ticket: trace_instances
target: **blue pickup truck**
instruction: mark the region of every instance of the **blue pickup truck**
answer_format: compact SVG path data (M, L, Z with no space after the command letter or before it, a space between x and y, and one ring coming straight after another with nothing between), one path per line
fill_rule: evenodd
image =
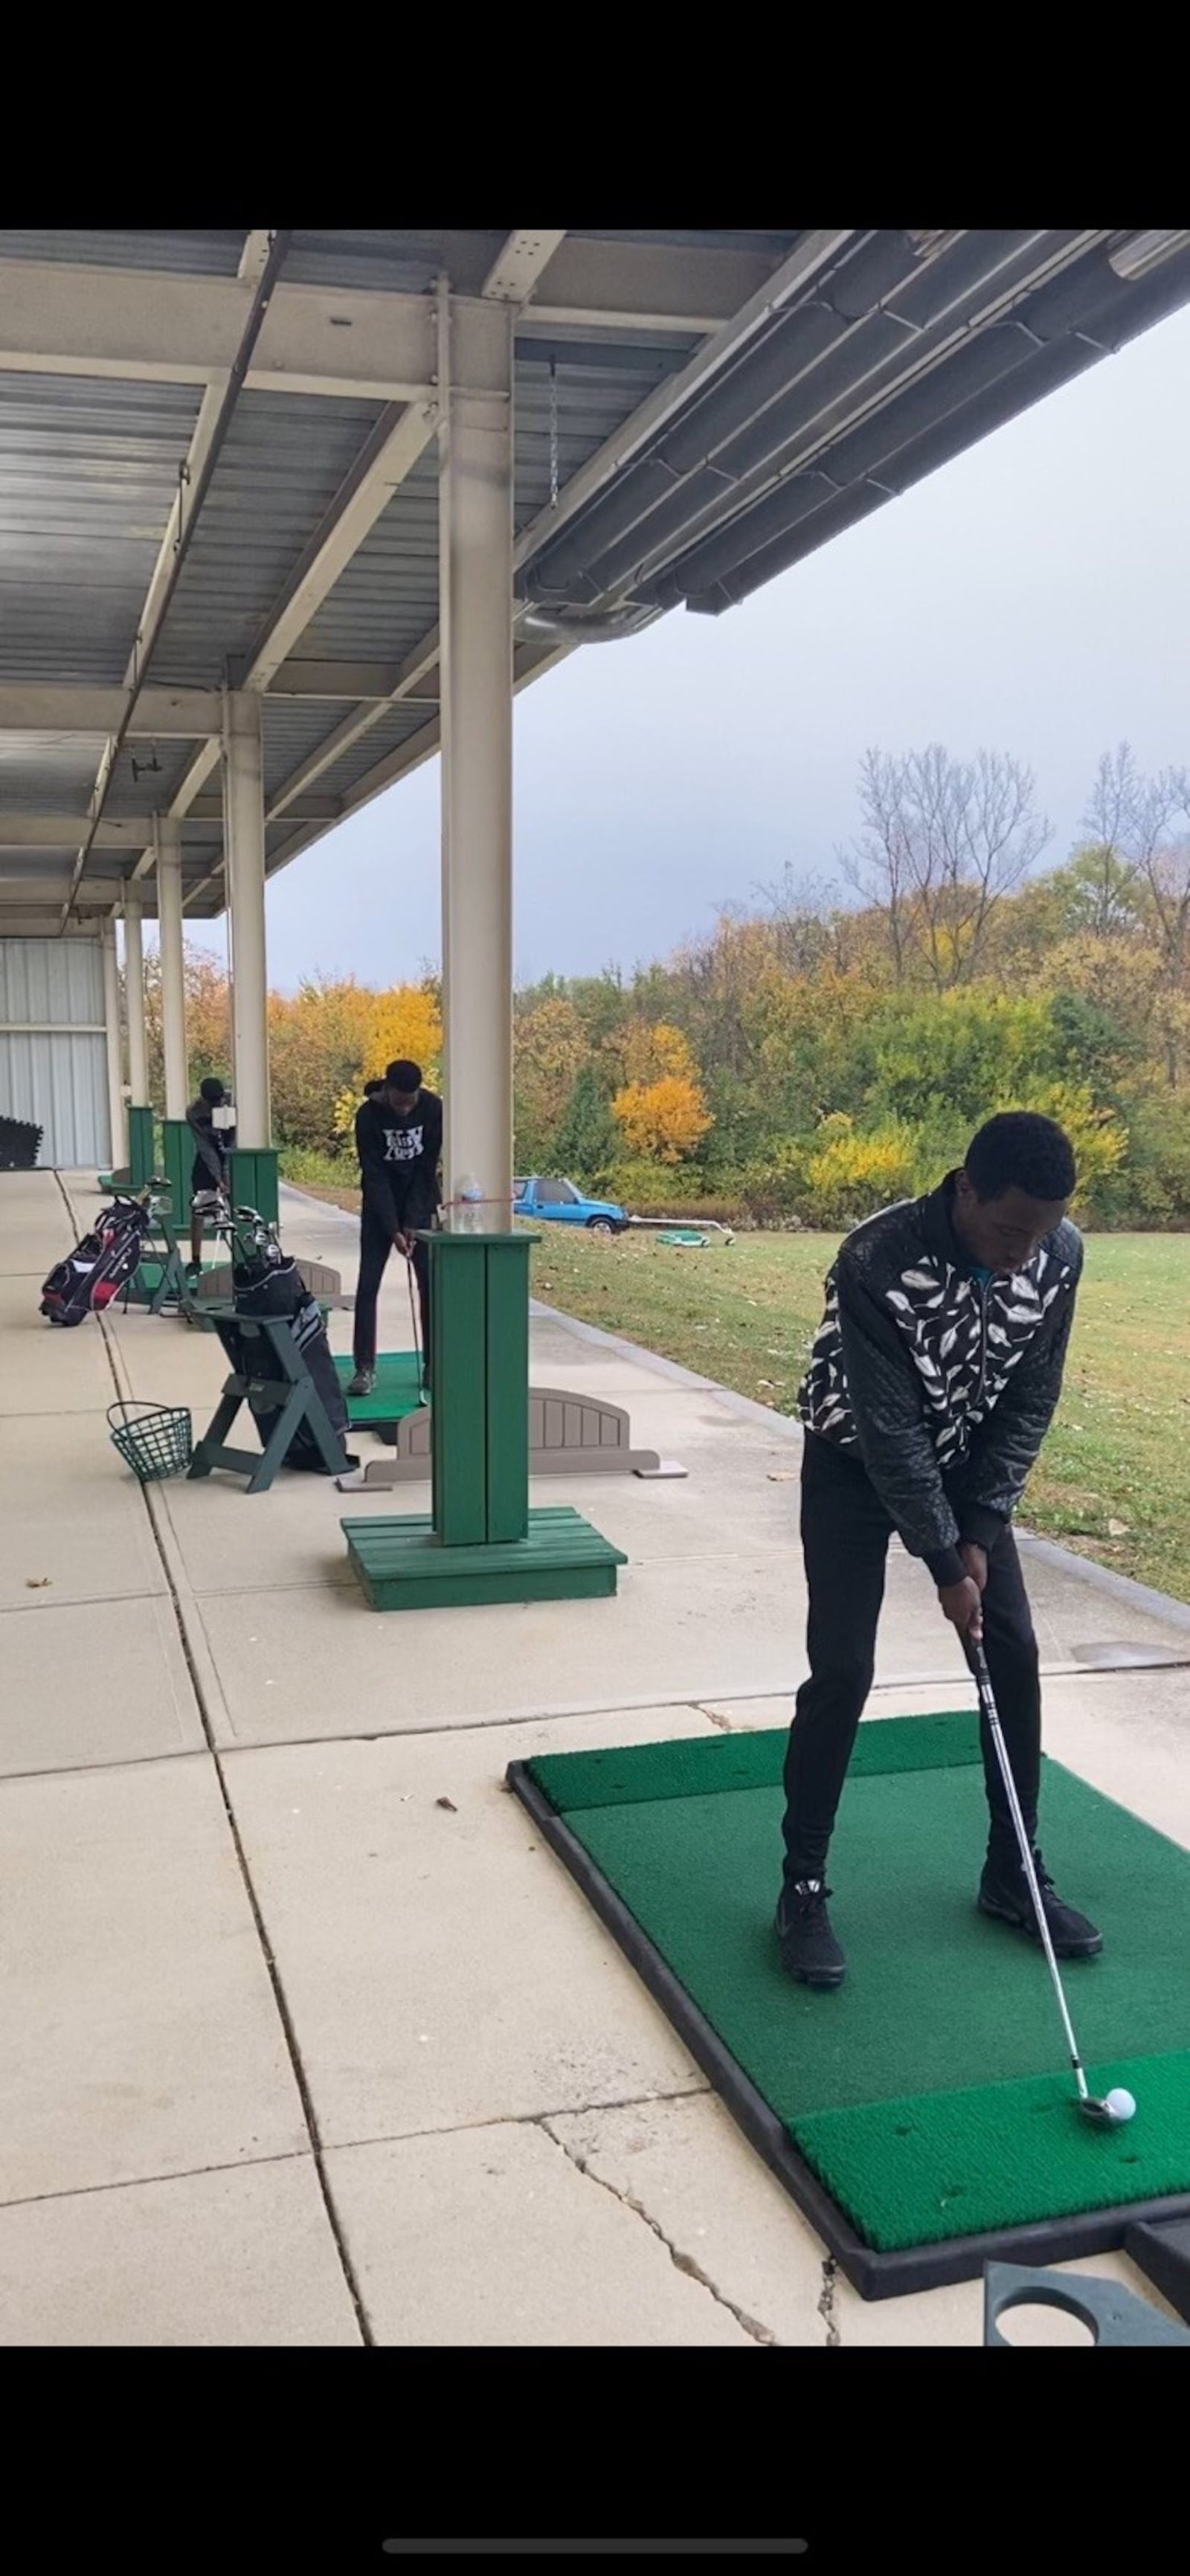
M530 1221L549 1221L582 1227L593 1233L606 1236L617 1235L627 1230L629 1223L627 1212L617 1204L586 1197L569 1180L535 1176L514 1180L514 1216Z

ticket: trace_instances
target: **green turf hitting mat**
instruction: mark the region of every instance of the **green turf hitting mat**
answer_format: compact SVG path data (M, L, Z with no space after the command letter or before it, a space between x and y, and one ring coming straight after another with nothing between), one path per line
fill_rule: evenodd
M376 1363L376 1386L371 1396L347 1398L349 1421L354 1427L393 1422L418 1409L420 1398L420 1366L417 1352L409 1350L379 1354ZM354 1373L355 1363L349 1356L335 1356L335 1368L345 1390Z
M542 1757L510 1768L509 1779L752 2140L865 2296L885 2296L977 2275L988 2258L1053 2262L1118 2245L1139 2213L1190 2214L1190 1855L1051 1761L1044 1764L1043 1845L1057 1884L1103 1928L1103 1957L1063 1969L1093 2092L1125 2083L1139 2105L1129 2126L1104 2129L1080 2119L1042 1951L976 1912L974 1899L987 1831L976 1713L868 1722L861 1727L831 1855L832 1915L848 1956L848 1980L837 1993L813 1993L783 1976L771 1920L780 1874L784 1729Z

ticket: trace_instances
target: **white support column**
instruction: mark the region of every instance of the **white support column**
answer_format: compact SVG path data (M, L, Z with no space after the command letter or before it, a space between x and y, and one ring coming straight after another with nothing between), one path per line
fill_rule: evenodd
M125 1168L129 1156L124 1094L115 921L110 920L103 925L102 954L111 1165L113 1170Z
M148 1068L143 955L142 912L140 901L129 897L124 906L125 993L128 1039L129 1082L131 1104L146 1107L149 1103Z
M267 975L265 925L265 836L261 700L256 692L228 692L224 699L223 794L231 956L234 1093L237 1114L236 1143L241 1149L269 1148L271 1136L267 1027Z
M154 824L161 980L162 1028L164 1068L164 1116L173 1122L186 1118L189 1086L181 874L181 825L175 818L157 817Z
M455 1202L464 1177L477 1179L485 1196L484 1231L510 1231L512 1183L512 320L508 307L441 297L438 311L449 320L439 355L440 391L444 389L439 512L442 778L445 1197Z

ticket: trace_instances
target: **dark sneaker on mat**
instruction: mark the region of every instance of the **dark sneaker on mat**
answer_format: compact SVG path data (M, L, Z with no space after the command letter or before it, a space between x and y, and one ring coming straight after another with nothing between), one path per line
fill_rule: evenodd
M362 1367L355 1370L346 1390L348 1397L362 1398L370 1395L375 1391L376 1374L373 1368Z
M977 1900L980 1911L1018 1929L1040 1946L1040 1936L1028 1883L1021 1864L989 1862L985 1863ZM1103 1948L1102 1935L1089 1919L1059 1898L1039 1853L1033 1855L1047 1924L1055 1955L1061 1959L1091 1958L1099 1954Z
M844 1956L831 1928L827 1904L831 1891L818 1879L784 1883L774 1919L784 1969L792 1978L816 1988L834 1988L842 1982L846 1972Z

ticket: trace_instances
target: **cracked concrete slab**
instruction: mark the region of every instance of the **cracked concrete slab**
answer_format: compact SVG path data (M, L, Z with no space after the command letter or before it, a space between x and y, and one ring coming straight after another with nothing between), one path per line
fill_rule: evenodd
M0 2208L0 2346L157 2348L360 2346L362 2336L311 2155L70 2194Z
M30 1276L0 1276L0 1416L25 1418L31 1443L36 1441L38 1420L46 1414L96 1412L110 1404L116 1393L101 1331L94 1317L71 1329L56 1328L38 1315L42 1273Z
M8 1923L0 2046L5 2070L5 2108L0 2143L0 2201L15 2201L305 2151L309 2144L304 2115L212 1762L203 1758L9 1781L0 1786L0 1875Z
M37 1423L0 1416L0 1529L6 1534L0 1554L0 1608L41 1610L72 1603L166 1594L167 1583L139 1486L112 1446L74 1416L51 1413Z
M675 2263L663 2241L615 2193L582 2174L572 2158L535 2123L508 2123L331 2150L326 2160L328 2180L374 2339L386 2346L593 2347L754 2346L754 2339L710 2290Z
M151 1597L0 1612L0 1777L90 1768L205 1750L201 1717L169 1598Z
M0 1174L0 1277L25 1281L30 1289L37 1293L48 1272L72 1247L68 1237L69 1217L50 1175L37 1175L50 1188L36 1199L17 1200L10 1185L16 1175ZM39 1299L35 1292L33 1299L34 1312Z
M160 1488L160 1502L190 1584L196 1594L241 1593L254 1599L271 1590L340 1588L359 1598L339 1524L341 1514L392 1513L395 1500L390 1493L340 1497L332 1480L280 1474L267 1496L248 1497L242 1484L218 1477L172 1480ZM311 1485L317 1485L319 1509L312 1508ZM245 1528L244 1512L254 1515L251 1530ZM414 1502L400 1501L398 1509L417 1508Z
M227 1786L294 2028L321 2136L331 2145L701 2086L704 2079L503 1781L507 1762L539 1752L711 1732L707 1721L685 1708L421 1738L236 1753L226 1758Z
M983 2282L964 2283L896 2300L864 2302L837 2270L830 2277L821 2242L739 2132L716 2095L639 2103L552 2117L547 2125L597 2180L643 2209L680 2256L693 2260L723 2300L783 2346L979 2346L983 2339ZM1123 2282L1168 2312L1126 2257L1110 2255L1057 2268ZM1081 2340L1056 2312L1032 2311L1020 2318L1018 2340L1049 2345Z
M751 1558L700 1558L695 1573L684 1560L658 1561L622 1570L616 1599L474 1608L466 1612L373 1613L354 1583L249 1595L241 1591L203 1595L200 1611L229 1712L233 1743L254 1744L356 1734L360 1729L500 1724L525 1714L577 1707L727 1697L746 1680L779 1691L796 1667L796 1610L786 1557L774 1551ZM319 1508L333 1521L333 1503L348 1515L357 1497L319 1496ZM603 1526L599 1495L583 1505L595 1527Z

